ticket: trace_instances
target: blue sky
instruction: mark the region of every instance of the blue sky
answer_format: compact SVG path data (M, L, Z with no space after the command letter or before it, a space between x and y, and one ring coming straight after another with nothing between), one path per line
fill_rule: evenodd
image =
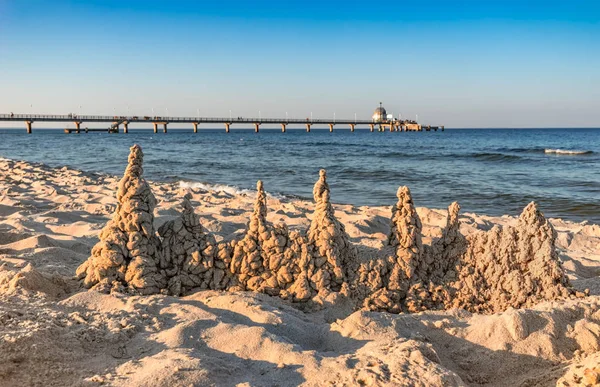
M190 115L219 116L243 116L284 117L331 116L369 118L378 101L383 101L388 111L428 123L459 127L600 127L600 1L520 1L516 0L410 1L68 1L0 0L0 112L21 112L101 114L151 114Z

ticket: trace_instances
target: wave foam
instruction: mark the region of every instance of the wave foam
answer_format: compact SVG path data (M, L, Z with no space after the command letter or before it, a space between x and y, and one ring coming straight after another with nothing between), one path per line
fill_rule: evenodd
M230 195L256 195L256 190L247 189L239 188L239 187L222 184L212 184L197 182L179 181L180 188L187 189L201 189L207 191L218 192L222 192L226 193ZM278 194L273 194L266 192L267 196L279 199L283 199L287 196Z
M545 149L543 153L552 154L575 155L577 155L590 154L594 152L587 150L574 150L554 149Z
M212 184L197 182L179 181L180 188L189 189L200 189L208 191L212 191L223 192L227 193L231 195L237 195L253 193L254 191L233 186L226 185L222 184Z

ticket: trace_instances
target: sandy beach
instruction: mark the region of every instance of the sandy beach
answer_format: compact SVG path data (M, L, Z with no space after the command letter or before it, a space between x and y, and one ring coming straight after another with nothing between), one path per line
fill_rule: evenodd
M117 207L116 191L121 176L113 176L0 158L0 386L45 385L71 385L162 386L173 385L258 386L387 385L410 386L573 386L600 381L600 225L549 219L557 232L556 245L559 259L573 287L581 296L543 302L525 309L509 309L499 313L478 314L459 309L394 314L353 308L343 302L323 302L321 308L303 309L291 301L255 292L201 290L179 297L165 294L137 295L115 291L108 294L85 289L75 275L77 268L89 258L100 232ZM257 192L229 192L196 188L191 184L148 182L157 200L154 229L180 217L182 197L187 193L202 224L220 243L243 237L252 212ZM386 207L361 207L334 204L335 215L342 224L361 257L377 255L388 241L392 203ZM267 196L267 220L274 224L285 222L290 230L306 230L310 225L315 203ZM461 235L517 224L517 213L496 217L461 212L459 219ZM415 203L422 225L424 245L441 237L446 221L446 210L424 208Z

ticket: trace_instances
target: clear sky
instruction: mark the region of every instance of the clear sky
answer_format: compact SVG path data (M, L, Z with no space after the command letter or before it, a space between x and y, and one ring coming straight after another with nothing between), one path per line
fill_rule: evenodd
M380 100L390 113L413 119L417 113L424 124L445 124L450 127L600 127L600 0L531 0L315 1L311 0L199 1L130 1L122 0L68 1L0 0L0 113L16 112L102 114L153 114L185 115L222 116L243 116L282 117L327 117L369 118Z

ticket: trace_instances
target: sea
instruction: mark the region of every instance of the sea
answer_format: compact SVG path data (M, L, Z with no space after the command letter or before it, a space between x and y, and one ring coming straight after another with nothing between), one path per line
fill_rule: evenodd
M518 215L529 202L536 201L546 216L581 222L600 223L600 129L450 129L434 132L373 132L358 130L352 133L346 128L333 131L313 129L311 133L291 128L284 134L277 130L262 130L258 134L250 130L234 129L228 134L222 129L202 129L196 134L190 130L172 129L166 134L149 130L130 130L129 134L90 133L86 134L66 134L61 130L39 129L27 136L23 127L18 130L0 129L0 157L42 163L55 167L67 166L87 171L121 175L124 171L130 146L136 142L144 150L144 172L147 179L157 181L178 182L183 186L222 190L233 194L253 190L260 178L270 194L282 197L311 199L313 186L321 169L326 169L333 203L376 206L395 204L398 186L409 185L416 206L445 209L452 201L458 201L463 211L495 216L507 214Z

